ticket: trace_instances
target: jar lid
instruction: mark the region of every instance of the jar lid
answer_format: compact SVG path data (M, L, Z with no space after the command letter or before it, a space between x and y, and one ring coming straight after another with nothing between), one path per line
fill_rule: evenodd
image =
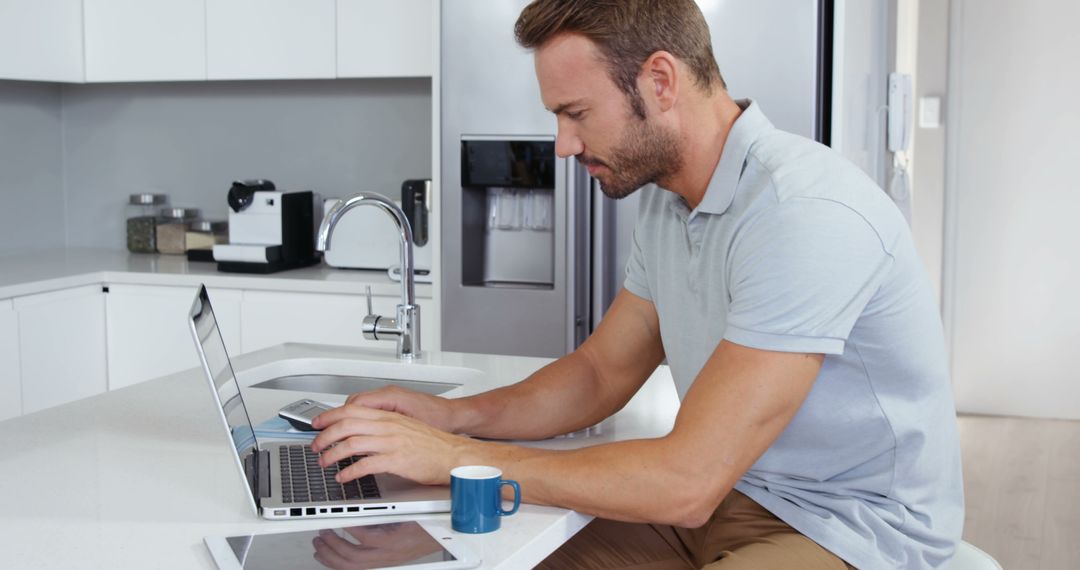
M150 206L167 204L168 200L167 195L163 194L143 193L138 194L131 194L129 197L129 205L137 205Z
M188 220L200 217L200 210L196 208L169 207L161 209L160 214L163 218L179 220Z
M227 232L228 226L228 221L221 221L199 220L191 223L190 227L191 231L207 233L223 233Z

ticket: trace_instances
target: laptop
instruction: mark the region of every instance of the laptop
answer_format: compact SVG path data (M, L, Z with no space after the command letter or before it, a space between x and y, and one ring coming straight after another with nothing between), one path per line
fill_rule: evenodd
M334 480L335 474L358 459L350 458L326 469L318 466L318 454L313 453L309 443L258 441L221 335L205 286L201 286L190 311L190 326L200 358L224 431L256 513L267 519L292 519L445 512L450 512L450 493L448 487L426 486L389 474L372 475L343 485Z

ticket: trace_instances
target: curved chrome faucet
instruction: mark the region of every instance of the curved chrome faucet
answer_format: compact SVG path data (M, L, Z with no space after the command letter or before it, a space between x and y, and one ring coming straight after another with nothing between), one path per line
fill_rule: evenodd
M411 227L401 208L389 198L377 193L361 192L340 201L327 212L318 230L316 249L324 252L331 247L331 236L336 225L345 214L354 207L365 205L377 206L393 218L400 236L401 302L397 307L396 319L372 314L370 287L367 294L369 314L363 319L362 330L364 337L373 340L397 340L397 353L400 358L410 359L421 353L420 334L420 307L415 303L413 234Z

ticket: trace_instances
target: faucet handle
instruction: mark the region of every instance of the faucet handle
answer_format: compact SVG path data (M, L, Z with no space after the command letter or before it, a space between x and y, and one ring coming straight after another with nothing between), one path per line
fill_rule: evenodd
M373 312L371 288L369 284L366 288L367 313L362 322L362 333L363 337L369 340L378 340L377 334L378 326L381 317Z

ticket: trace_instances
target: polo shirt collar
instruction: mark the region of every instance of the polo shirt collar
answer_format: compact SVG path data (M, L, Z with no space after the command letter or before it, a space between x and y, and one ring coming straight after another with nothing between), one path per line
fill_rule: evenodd
M691 216L701 212L712 214L723 214L730 206L733 201L749 150L760 135L774 127L761 111L758 104L748 98L735 101L743 111L732 126L725 142L720 159L701 202L693 212L687 212L687 206L681 197L673 193L669 193L670 203L676 211Z

